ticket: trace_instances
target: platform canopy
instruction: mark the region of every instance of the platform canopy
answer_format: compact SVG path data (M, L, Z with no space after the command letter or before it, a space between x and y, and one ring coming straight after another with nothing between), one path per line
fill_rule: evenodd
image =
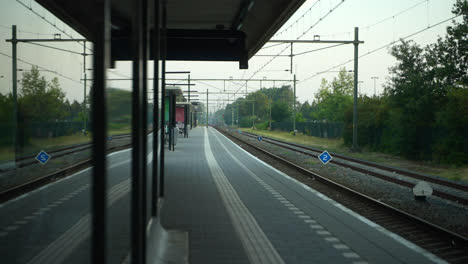
M168 60L234 61L240 61L240 68L247 68L249 60L273 35L306 0L167 0L167 26L168 30L167 55ZM61 0L35 0L41 5L92 42L93 38L92 33L93 17L100 15L93 12L96 0L65 1ZM112 0L111 8L112 20L112 60L131 60L130 37L134 0ZM154 1L149 1L150 6L149 10L153 10ZM150 13L151 26L153 21L152 12Z

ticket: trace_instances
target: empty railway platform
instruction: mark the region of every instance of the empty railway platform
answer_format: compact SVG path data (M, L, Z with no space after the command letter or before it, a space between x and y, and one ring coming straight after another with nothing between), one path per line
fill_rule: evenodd
M251 155L213 128L198 128L192 130L191 139L181 139L175 150L166 154L166 194L160 213L162 226L167 230L176 230L185 234L188 249L186 258L189 263L393 263L443 263L445 262L421 248L390 232L270 166Z

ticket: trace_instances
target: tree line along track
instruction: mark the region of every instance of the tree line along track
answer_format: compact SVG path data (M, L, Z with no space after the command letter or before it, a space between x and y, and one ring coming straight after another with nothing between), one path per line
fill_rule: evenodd
M465 237L396 208L342 185L280 157L230 133L219 128L214 127L220 132L234 141L241 144L247 150L258 156L259 154L279 162L308 177L312 178L318 183L317 190L321 192L370 220L399 235L447 261L450 263L468 263L468 238Z
M365 168L366 167L377 169L393 173L396 173L407 177L428 182L450 188L455 190L458 195L442 190L434 189L432 194L444 199L460 203L464 205L468 205L468 186L416 173L367 161L349 157L334 153L329 153L334 157L361 165L357 166L335 160L331 160L330 163L372 176L410 188L413 188L415 184L406 180L393 177ZM318 149L304 146L267 137L262 136L262 140L271 144L312 157L316 157L318 156L309 152L321 153L323 151ZM241 132L241 134L250 137L255 138L259 135L247 132Z

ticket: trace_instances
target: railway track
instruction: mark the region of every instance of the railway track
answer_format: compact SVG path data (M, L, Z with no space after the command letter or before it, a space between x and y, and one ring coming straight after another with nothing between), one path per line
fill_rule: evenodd
M308 170L283 158L250 143L243 139L216 127L218 131L237 142L247 146L251 149L279 162L315 180L314 182L318 182L320 191L331 197L352 210L393 232L434 254L450 263L468 263L468 238L441 227L370 197Z
M375 177L410 188L413 188L416 183L421 180L430 183L434 190L433 195L437 196L444 199L460 203L461 204L468 205L468 186L445 180L397 168L358 159L334 153L329 153L335 158L329 162L339 166L347 168ZM262 141L296 152L316 158L323 151L315 148L303 146L298 144L283 141L267 137L262 137ZM258 135L247 132L240 132L244 135L253 138L257 138Z
M92 159L87 159L58 170L52 173L35 178L35 179L13 187L0 191L0 203L2 203L20 195L57 180L72 174L88 167L92 165ZM57 149L48 152L54 158L56 158L91 149L92 147L92 143L81 144ZM23 168L39 163L35 159L35 155L27 156L16 159L16 168ZM131 143L112 147L107 149L108 153L131 147ZM112 139L129 138L131 134L112 135ZM9 169L0 171L0 175L14 169Z
M78 152L90 149L92 148L92 143L85 143L56 149L46 152L51 155L55 158L64 156ZM33 165L39 163L35 159L36 155L30 155L28 156L20 157L16 159L15 167L10 168L0 169L0 174L18 168L22 168ZM112 136L112 139L117 139L130 137L130 134L121 134Z

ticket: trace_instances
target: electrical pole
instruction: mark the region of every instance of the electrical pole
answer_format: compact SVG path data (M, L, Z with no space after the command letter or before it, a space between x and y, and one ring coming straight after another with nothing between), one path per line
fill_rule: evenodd
M235 106L231 105L232 119L231 126L234 127L234 107Z
M293 85L294 89L293 96L293 135L296 135L296 74L294 74L294 78Z
M269 112L269 128L271 131L271 105L272 101L270 97L269 104L269 109L270 107Z
M237 104L237 117L236 122L237 120L237 126L240 127L239 122L239 104Z
M87 114L86 107L86 94L87 86L86 88L87 83L87 79L86 64L86 41L84 41L83 50L83 62L84 80L84 91L83 108L84 120L83 127L83 131L85 134L86 135L87 123L86 112Z
M192 129L192 121L191 104L189 104L187 108L187 110L189 113L187 115L188 120L185 120L185 121L187 125L190 124L190 129ZM190 73L188 76L188 102L190 103L191 98L190 93Z
M246 97L247 97L248 92L247 92L247 85L248 85L248 81L246 80L245 89L246 89L245 94L246 94ZM246 99L247 99L247 98Z
M376 80L380 78L377 77L372 77L370 78L374 80L374 96L376 96Z
M290 72L292 75L293 71L293 55L294 57L293 52L293 42L291 42L290 45Z
M254 129L255 118L255 114L254 110L255 100L253 100L252 103L252 129Z
M208 90L207 88L207 92L206 107L206 126L208 129L208 116L209 118L208 109Z
M18 123L17 101L17 39L16 32L17 34L16 25L13 25L12 28L12 77L13 99L13 132L12 136L14 149L14 160L16 164L16 160L18 153L19 148L18 147L18 140L17 135L18 131L18 126L17 121Z
M358 91L358 59L359 31L358 27L355 27L354 51L354 94L353 115L353 142L352 147L353 151L357 151L359 150L358 145L358 134L357 136L358 130L358 115L357 111Z

